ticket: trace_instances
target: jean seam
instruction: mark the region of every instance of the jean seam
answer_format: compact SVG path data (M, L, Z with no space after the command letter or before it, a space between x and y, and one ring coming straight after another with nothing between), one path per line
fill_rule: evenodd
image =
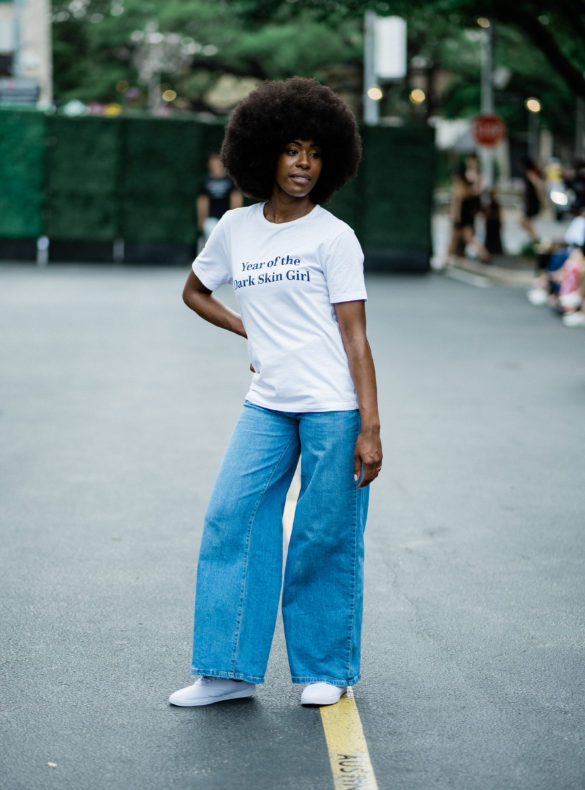
M353 500L353 543L352 566L352 592L350 604L350 626L348 630L347 657L347 666L346 670L348 678L350 676L351 666L353 640L355 628L355 611L356 583L357 571L356 567L357 553L357 536L358 532L357 523L357 510L358 512L357 502L359 495L359 490L356 484Z
M251 534L255 518L263 498L267 491L278 467L282 459L294 440L291 438L283 450L276 462L263 490L260 495L250 519L246 538L245 559L242 581L241 591L241 595L239 603L238 614L232 659L232 671L235 672L239 642L241 631L241 626L246 588L249 553Z
M322 682L329 683L333 685L344 686L348 686L355 685L361 678L361 673L352 676L348 676L342 680L328 675L312 675L302 676L292 675L291 679L294 684Z

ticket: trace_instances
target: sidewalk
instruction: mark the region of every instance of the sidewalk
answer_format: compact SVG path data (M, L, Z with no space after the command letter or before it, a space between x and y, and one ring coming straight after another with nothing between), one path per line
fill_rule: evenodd
M462 272L462 280L466 274L472 276L470 282L478 286L501 285L510 287L527 289L531 287L534 281L535 261L530 258L521 257L520 253L528 238L518 223L518 209L508 208L503 210L502 241L506 254L493 257L493 263L487 264L470 257L451 257L448 263L446 254L451 230L451 220L445 209L435 212L432 223L434 252L432 266L435 271L443 271L456 277ZM562 239L570 220L558 222L546 216L537 217L536 226L541 238ZM482 225L480 217L477 223L478 238L482 239Z
M447 274L455 274L459 272L465 272L478 279L478 286L483 279L484 286L491 284L526 289L531 287L534 280L535 262L528 258L523 258L516 256L493 256L493 262L488 264L469 258L453 257L443 271Z

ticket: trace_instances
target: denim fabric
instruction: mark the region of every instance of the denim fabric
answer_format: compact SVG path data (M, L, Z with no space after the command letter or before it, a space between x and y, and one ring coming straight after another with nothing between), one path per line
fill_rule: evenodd
M293 683L324 681L339 685L352 685L360 679L360 645L363 592L363 535L367 513L369 488L358 489L353 477L353 450L360 428L359 411L288 413L269 410L246 402L224 457L208 507L198 563L192 673L245 680L254 683L263 683L275 625L282 582L282 518L286 495L301 453L301 486L285 568L282 608L289 663Z

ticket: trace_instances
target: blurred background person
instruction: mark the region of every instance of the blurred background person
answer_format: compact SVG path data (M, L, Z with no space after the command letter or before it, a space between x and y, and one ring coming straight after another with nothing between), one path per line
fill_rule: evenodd
M537 242L539 237L533 223L534 218L540 213L543 203L543 197L546 191L545 182L538 167L532 158L525 156L523 162L524 202L523 213L520 222L521 226L528 234L533 242Z
M197 211L198 229L200 233L198 245L198 253L203 248L211 232L219 220L227 210L241 207L244 199L225 169L221 160L219 152L215 151L208 156L208 173L201 186L197 200Z
M573 200L571 208L573 213L577 216L585 212L585 161L581 160L577 160L574 164L572 171L568 179L568 184L573 196Z
M452 231L448 252L449 256L454 255L465 255L466 246L470 246L483 262L490 262L490 255L486 248L475 236L475 219L481 208L481 179L476 155L471 155L454 171L452 186L452 201L451 205Z

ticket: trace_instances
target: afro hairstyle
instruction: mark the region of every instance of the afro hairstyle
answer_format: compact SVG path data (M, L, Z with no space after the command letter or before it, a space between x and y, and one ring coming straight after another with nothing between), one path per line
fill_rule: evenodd
M266 81L251 93L236 108L228 124L221 150L221 156L225 167L243 193L259 200L267 200L272 196L277 161L285 145L295 139L312 140L322 149L322 170L317 183L309 195L315 203L323 204L356 173L361 157L361 142L355 118L349 108L327 87L312 79L294 77L286 81Z

